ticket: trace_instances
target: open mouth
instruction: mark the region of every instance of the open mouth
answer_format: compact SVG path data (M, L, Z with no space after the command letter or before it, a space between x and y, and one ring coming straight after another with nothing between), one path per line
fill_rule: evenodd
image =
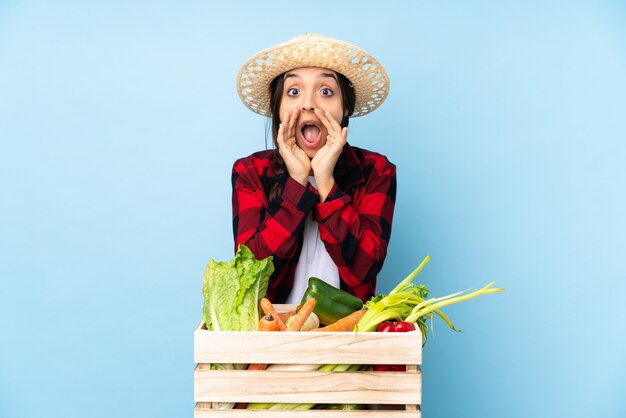
M300 125L299 130L301 134L303 142L308 146L313 147L317 145L320 141L321 137L321 129L320 124L316 121L303 121Z

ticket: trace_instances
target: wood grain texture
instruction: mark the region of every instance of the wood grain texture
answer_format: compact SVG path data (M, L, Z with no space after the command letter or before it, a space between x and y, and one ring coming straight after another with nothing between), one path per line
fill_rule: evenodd
M318 332L314 333L300 332L214 332L198 327L194 334L194 362L199 363L229 363L304 364L421 364L422 358L421 344L422 338L419 330L404 333L348 332Z
M326 372L312 371L304 372L286 371L282 372L237 370L217 371L195 370L194 375L194 402L208 402L315 403L348 403L391 404L421 404L421 373L381 372Z
M195 417L267 418L272 417L332 418L421 417L422 377L420 366L422 359L422 337L419 330L406 333L308 332L220 332L208 331L202 322L194 331L194 359L197 364L194 374ZM407 364L407 372L387 372L357 371L353 372L210 370L210 363L322 364ZM307 403L319 404L326 403L367 404L374 408L380 405L394 405L405 406L400 410L367 410L359 411L325 410L290 411L247 410L243 409L223 410L210 409L216 402ZM276 305L277 312L282 312L294 309L294 305Z
M194 418L378 418L421 418L421 412L419 408L415 410L372 410L350 411L324 410L279 411L281 410L270 411L268 410L214 410L204 409L196 407L194 411Z

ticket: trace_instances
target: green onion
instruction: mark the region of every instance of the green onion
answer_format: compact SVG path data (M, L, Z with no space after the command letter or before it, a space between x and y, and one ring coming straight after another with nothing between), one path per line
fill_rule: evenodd
M504 289L491 287L495 282L490 283L478 290L467 294L468 290L441 297L427 299L428 289L423 285L417 285L412 282L431 258L427 255L419 266L404 279L387 295L377 295L365 304L367 311L363 317L356 326L355 330L361 332L368 332L375 331L380 323L387 321L404 321L416 323L422 333L423 345L426 344L428 332L427 320L431 319L431 329L434 314L438 315L453 331L458 331L448 317L441 312L440 308L474 298L478 296L504 291Z

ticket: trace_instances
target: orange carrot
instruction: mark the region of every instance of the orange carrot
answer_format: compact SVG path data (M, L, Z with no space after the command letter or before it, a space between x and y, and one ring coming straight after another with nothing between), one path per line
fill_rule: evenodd
M310 298L301 306L294 316L292 316L287 324L287 331L300 331L300 330L310 315L313 311L315 307L316 302L315 298Z
M267 369L268 365L269 364L249 364L247 368L247 370L263 370Z
M271 312L263 317L259 320L258 329L260 331L277 331L278 327L276 319L272 314Z
M353 331L356 325L364 315L366 311L365 309L362 309L336 321L336 322L321 328L312 329L311 332L321 331L332 332L348 332Z
M278 323L275 317L270 312L259 320L259 328L258 326L259 331L278 331ZM265 370L268 366L268 364L249 364L246 370Z
M268 299L264 297L260 301L260 306L263 311L266 315L271 313L277 322L277 326L279 331L285 331L286 329L285 323L280 318L276 310L272 304Z
M291 311L283 312L279 312L278 314L282 321L285 323L288 321L291 316L295 315L296 311L294 310L289 310Z

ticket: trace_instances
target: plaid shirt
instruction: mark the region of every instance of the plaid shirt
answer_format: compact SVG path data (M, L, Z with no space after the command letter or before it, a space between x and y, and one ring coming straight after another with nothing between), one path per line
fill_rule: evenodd
M341 288L365 301L375 294L377 276L383 265L391 232L396 192L396 167L382 155L346 144L340 157L342 168L336 167L334 175L335 184L324 202L319 202L319 195L311 185L303 186L291 178L288 173L276 174L273 166L274 154L271 150L258 152L235 162L232 174L233 195L232 200L235 250L239 244L246 244L259 260L272 255L275 268L268 289L268 296L274 303L284 303L293 286L294 274L302 246L305 218L312 213L319 226L320 237L330 256L337 266L341 280ZM269 201L270 192L277 181L282 187L282 194Z

